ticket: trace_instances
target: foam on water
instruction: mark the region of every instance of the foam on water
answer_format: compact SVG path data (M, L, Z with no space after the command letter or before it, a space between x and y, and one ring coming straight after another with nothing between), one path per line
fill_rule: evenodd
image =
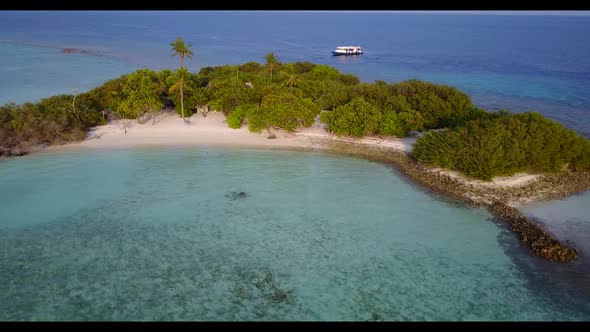
M588 297L576 289L567 276L524 251L511 232L493 221L487 212L457 204L423 192L397 175L389 166L364 160L316 153L251 150L182 148L171 150L155 149L54 153L1 161L0 167L0 320L589 320L590 312Z

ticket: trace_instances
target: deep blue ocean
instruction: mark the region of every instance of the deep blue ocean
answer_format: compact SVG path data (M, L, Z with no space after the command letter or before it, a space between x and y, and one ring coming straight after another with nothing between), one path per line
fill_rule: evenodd
M590 15L524 15L368 12L158 12L152 11L130 12L25 12L0 12L0 77L0 103L11 101L22 102L56 93L87 89L117 75L141 67L158 69L176 67L178 61L171 56L168 44L179 35L192 44L195 56L185 64L194 71L204 66L243 63L249 61L263 62L263 55L274 51L281 62L310 61L332 65L344 72L356 74L364 81L398 81L415 78L456 86L471 95L477 105L493 111L502 108L518 112L533 110L538 111L586 135L590 135L590 21ZM332 57L331 52L337 45L360 44L366 53L357 57ZM60 49L68 47L90 49L104 56L95 57L76 54L59 54ZM29 46L22 56L16 56L8 49ZM27 64L41 67L33 74Z

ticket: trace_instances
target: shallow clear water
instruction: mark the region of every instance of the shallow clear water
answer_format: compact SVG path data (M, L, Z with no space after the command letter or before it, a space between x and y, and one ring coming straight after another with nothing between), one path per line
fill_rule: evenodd
M390 166L361 159L310 152L182 148L48 153L0 161L0 320L468 320L590 320L590 298L582 286L590 281L577 265L554 265L530 256L504 226L493 221L487 212L457 204L420 190L396 174ZM245 197L231 196L232 192L246 192Z

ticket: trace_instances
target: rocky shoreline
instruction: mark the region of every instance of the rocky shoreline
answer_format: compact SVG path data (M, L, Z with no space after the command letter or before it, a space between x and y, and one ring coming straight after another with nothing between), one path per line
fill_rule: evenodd
M519 212L513 205L526 201L536 201L563 198L575 193L590 189L590 172L576 172L566 171L560 174L550 175L544 175L536 181L514 188L484 188L464 183L459 180L448 175L430 171L425 167L417 163L409 154L396 150L346 142L322 140L327 150L334 153L361 157L371 160L386 162L394 165L403 174L415 183L435 192L471 205L485 208L510 226L511 230L517 235L521 242L534 254L550 261L567 263L575 260L578 254L577 250L559 242L548 233Z

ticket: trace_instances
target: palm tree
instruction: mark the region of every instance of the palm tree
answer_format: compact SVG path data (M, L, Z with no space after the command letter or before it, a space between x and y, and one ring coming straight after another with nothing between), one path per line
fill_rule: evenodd
M292 92L292 86L297 86L299 82L299 78L297 75L295 66L290 63L285 66L285 70L281 71L280 74L281 75L285 78L284 84L288 86Z
M190 74L188 70L184 67L182 67L177 70L175 74L178 79L177 83L170 87L169 92L169 94L172 94L174 90L179 89L180 93L181 105L181 111L182 117L184 120L184 110L183 106L184 98L183 100L184 92L184 83L188 78Z
M183 119L186 123L186 119L184 118L183 95L183 86L184 80L188 76L188 72L184 71L183 63L185 56L191 58L194 53L190 50L191 44L185 44L181 37L177 37L176 42L170 43L171 49L174 52L172 56L178 55L180 59L179 81L180 85L179 84L181 99L181 115Z
M272 83L273 70L275 66L276 66L278 62L276 57L275 57L274 53L271 52L265 56L267 66L269 67L270 71L270 79Z

